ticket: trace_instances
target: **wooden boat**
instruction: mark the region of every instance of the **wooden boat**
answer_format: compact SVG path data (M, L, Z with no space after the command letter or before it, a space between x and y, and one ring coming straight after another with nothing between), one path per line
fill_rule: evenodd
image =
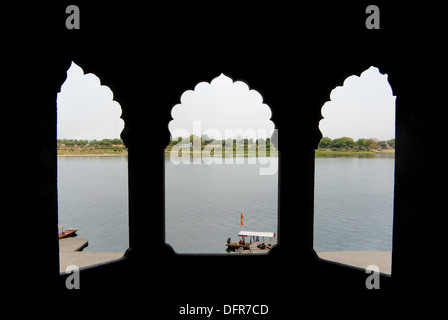
M61 230L63 231L59 232L58 237L59 239L66 238L71 236L75 236L78 229L74 228L66 229L64 232L63 227L64 226L58 226L58 229L63 229Z

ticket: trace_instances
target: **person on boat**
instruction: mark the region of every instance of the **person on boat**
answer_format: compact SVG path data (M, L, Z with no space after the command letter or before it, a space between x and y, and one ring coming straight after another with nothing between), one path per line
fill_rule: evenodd
M231 240L230 236L227 240L227 244L230 244Z

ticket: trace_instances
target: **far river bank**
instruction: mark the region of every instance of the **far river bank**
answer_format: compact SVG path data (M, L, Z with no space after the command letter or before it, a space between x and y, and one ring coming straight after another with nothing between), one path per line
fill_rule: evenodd
M315 150L315 157L395 157L395 152L391 150L384 151L380 152L364 151L329 151ZM127 149L119 150L115 151L105 150L101 150L98 149L94 150L66 150L60 151L59 149L56 156L67 157L86 157L90 156L105 157L128 156L128 152ZM258 155L259 156L270 156L277 157L279 153L277 150L273 151L269 154ZM249 152L244 154L245 157L257 157L257 155L255 152ZM242 153L233 152L233 156L242 156ZM169 156L171 151L165 151L165 156ZM196 154L200 152L194 153L187 151L188 154Z

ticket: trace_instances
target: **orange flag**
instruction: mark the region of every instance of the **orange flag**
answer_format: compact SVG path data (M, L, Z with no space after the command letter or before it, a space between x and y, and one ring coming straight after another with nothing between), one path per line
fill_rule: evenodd
M241 215L241 220L240 218L241 222L241 225L244 225L242 218L243 220L244 217L242 213Z

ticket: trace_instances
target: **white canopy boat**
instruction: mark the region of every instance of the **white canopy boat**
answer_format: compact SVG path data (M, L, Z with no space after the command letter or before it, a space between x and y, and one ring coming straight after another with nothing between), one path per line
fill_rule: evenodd
M246 250L254 250L254 249L267 251L275 244L276 244L275 240L276 234L273 232L268 232L246 231L240 231L238 235L241 239L237 242L235 241L231 241L231 238L229 237L226 244L229 250L241 249Z

